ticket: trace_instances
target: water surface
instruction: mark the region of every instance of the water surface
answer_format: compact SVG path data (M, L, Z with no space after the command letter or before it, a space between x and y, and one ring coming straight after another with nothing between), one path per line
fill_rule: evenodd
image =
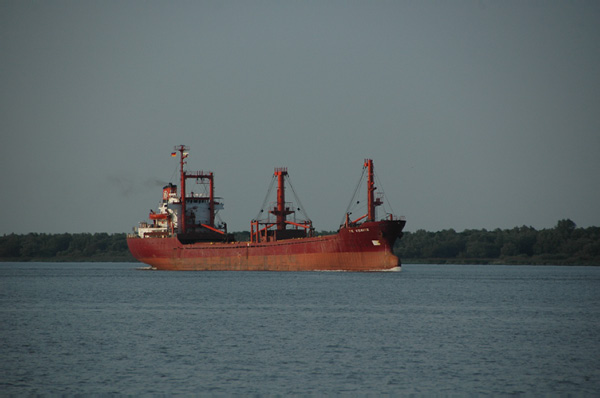
M0 273L0 394L108 394L313 394L466 394L597 395L600 391L600 267L524 266L405 265L400 273L288 272L169 272L136 270L137 264L2 263Z

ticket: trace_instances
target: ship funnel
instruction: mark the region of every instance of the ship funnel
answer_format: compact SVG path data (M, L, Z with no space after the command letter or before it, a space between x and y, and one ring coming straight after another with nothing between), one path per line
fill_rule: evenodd
M163 202L167 202L169 198L169 197L178 195L177 194L177 186L172 184L173 183L169 183L167 186L163 187Z

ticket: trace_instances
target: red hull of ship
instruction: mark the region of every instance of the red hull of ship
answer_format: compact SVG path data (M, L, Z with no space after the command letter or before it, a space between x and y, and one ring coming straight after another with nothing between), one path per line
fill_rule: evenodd
M399 269L401 261L392 252L394 241L401 236L405 221L401 220L366 222L356 227L342 227L337 234L328 236L283 240L262 243L244 242L221 243L217 242L200 242L189 244L182 244L176 237L154 238L129 237L127 241L131 252L138 260L160 270L271 271L309 271L324 270L367 271Z

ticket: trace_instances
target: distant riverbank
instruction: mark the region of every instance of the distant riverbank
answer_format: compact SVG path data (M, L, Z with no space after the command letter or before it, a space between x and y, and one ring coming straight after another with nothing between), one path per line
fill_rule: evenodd
M452 229L435 232L420 230L413 232L405 232L403 237L395 243L394 250L404 264L474 264L539 265L600 265L600 227L577 228L572 220L559 220L555 228L538 230L525 226L502 230L466 230L459 233ZM128 250L125 233L108 234L104 233L54 234L31 233L22 235L14 234L0 236L0 261L24 262L29 261L52 262L137 262ZM245 241L249 239L249 231L233 233L238 241ZM336 232L321 231L323 235Z
M125 233L109 234L105 233L51 234L30 233L23 235L11 234L0 237L0 261L78 262L136 262L135 258L130 253L127 246Z
M401 240L397 241L394 248L395 253L401 257L403 263L456 264L495 264L572 265L600 265L600 227L577 228L574 222L568 219L559 221L554 228L538 230L525 226L502 230L496 229L492 231L483 230L466 230L459 233L452 229L432 232L421 230L414 232L406 232Z
M402 258L401 259L402 264L425 265L509 265L530 265L535 266L540 265L573 266L600 266L600 262L581 261L568 259L564 260L556 260L540 258L502 258L496 259L492 258L472 259L464 259L426 258L420 259Z

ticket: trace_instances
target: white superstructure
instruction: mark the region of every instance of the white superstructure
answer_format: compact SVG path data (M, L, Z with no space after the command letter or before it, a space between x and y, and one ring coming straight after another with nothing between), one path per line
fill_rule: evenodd
M177 193L177 186L171 183L163 188L163 197L157 212L151 210L149 216L150 222L141 222L136 232L139 237L143 238L153 236L167 236L172 234L178 230L181 211L181 200ZM186 197L185 215L187 230L191 232L196 232L205 228L210 224L211 220L210 196L205 194L198 194L193 192ZM215 214L224 208L222 198L215 197L213 201L213 210Z

